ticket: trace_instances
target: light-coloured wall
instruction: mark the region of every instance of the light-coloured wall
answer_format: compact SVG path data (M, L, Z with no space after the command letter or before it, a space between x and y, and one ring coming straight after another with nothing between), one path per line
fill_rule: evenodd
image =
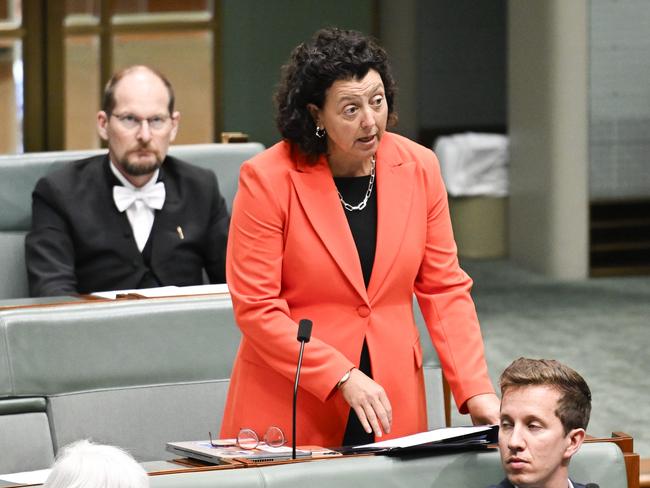
M510 0L508 6L508 116L511 141L509 249L512 260L533 270L561 279L584 278L588 273L588 109L587 104L588 74L588 29L587 0L548 0L542 1Z
M590 82L590 200L607 200L645 198L650 196L650 56L650 3L646 0L590 0L589 5L590 31Z

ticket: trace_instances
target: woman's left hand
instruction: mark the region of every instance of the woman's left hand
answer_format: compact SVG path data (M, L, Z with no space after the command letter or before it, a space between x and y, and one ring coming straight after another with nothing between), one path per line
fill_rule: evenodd
M487 394L480 394L470 398L467 402L467 408L472 419L474 425L498 424L500 420L500 402L497 396L491 392Z

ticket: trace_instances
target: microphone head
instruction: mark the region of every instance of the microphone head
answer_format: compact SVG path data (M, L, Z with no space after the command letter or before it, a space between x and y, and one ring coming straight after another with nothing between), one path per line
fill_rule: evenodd
M587 483L585 486L585 488L600 488L598 484L594 483Z
M310 339L312 328L312 321L307 319L301 319L299 323L298 330L297 339L298 341L308 343Z

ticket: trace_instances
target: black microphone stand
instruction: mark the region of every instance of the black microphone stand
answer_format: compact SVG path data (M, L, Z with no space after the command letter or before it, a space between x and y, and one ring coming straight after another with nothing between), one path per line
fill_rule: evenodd
M292 459L296 460L296 407L298 387L301 366L305 344L310 341L312 326L312 322L307 319L301 319L299 323L297 338L297 340L301 343L295 379L294 383L293 400L292 425Z

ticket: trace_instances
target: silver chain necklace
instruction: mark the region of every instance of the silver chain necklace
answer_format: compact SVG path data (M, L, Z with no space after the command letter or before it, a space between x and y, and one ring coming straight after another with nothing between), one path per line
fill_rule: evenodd
M343 198L339 190L337 190L340 200L344 207L348 211L358 211L363 210L366 206L373 189L374 185L375 177L375 156L373 155L371 162L371 170L369 184L364 199L358 204L354 206L346 202Z

